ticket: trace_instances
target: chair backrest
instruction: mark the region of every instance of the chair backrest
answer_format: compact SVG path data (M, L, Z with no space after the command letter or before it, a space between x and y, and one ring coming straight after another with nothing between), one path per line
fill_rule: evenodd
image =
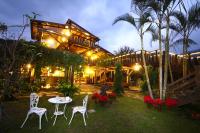
M37 107L39 100L39 96L35 93L31 93L30 96L30 108Z
M83 100L83 106L87 108L88 96L89 95L86 95Z

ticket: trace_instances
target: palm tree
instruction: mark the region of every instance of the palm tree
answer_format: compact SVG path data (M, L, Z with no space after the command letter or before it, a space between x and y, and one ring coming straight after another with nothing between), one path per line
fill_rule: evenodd
M174 42L174 44L183 44L183 76L186 76L187 72L187 56L188 48L190 45L191 44L196 44L196 42L191 39L190 36L192 33L194 31L200 27L200 4L198 1L196 4L191 7L190 7L188 11L184 13L180 11L174 11L172 14L178 21L179 22L174 25L171 25L171 27L179 33L182 37Z
M146 24L151 22L150 15L150 10L145 8L144 6L139 5L135 5L135 14L138 15L138 18L134 18L130 13L127 13L123 15L118 17L114 20L113 24L115 24L120 21L124 21L129 23L134 26L136 30L137 30L140 37L141 43L142 55L144 67L146 79L147 80L148 90L151 97L153 98L152 90L151 87L146 64L144 53L144 46L143 39L144 33L148 31L148 27L145 31L144 27L145 25Z

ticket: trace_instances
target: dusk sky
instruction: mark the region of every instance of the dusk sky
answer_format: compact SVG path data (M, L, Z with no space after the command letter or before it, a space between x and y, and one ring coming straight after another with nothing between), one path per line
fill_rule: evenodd
M100 45L109 51L112 52L125 45L132 47L136 50L140 50L140 42L139 37L134 27L129 24L124 22L120 22L112 26L113 21L117 16L121 15L130 11L130 6L131 0L0 0L0 21L10 25L22 24L22 14L31 14L31 12L35 12L41 15L36 19L55 22L60 23L65 23L69 17L71 19L83 27L97 36L101 39L99 43ZM158 45L156 43L150 46L150 40L151 36L147 33L145 36L145 49L150 50L158 49ZM192 34L192 38L200 45L200 29ZM29 27L24 34L24 38L30 39L30 32ZM200 48L198 45L191 48L194 49Z

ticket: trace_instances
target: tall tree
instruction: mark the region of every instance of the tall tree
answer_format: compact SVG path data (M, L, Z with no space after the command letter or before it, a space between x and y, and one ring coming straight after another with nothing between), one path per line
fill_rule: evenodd
M173 25L172 23L171 27L178 32L181 36L181 38L176 40L174 43L175 44L182 44L183 56L183 76L186 76L187 72L187 58L188 48L190 45L191 44L196 44L196 42L190 38L191 35L193 31L194 31L200 27L200 4L199 2L189 8L189 10L184 13L185 12L178 11L174 11L172 14L178 22L175 24Z
M141 43L142 54L143 62L145 73L146 78L148 87L148 90L151 97L153 98L153 95L148 74L148 72L145 58L144 53L144 43L143 41L144 33L148 31L148 28L145 29L144 25L151 22L151 19L150 10L146 8L141 4L138 4L134 3L135 5L134 12L138 17L139 18L135 18L129 13L127 13L123 15L118 17L114 20L113 24L115 24L120 21L124 21L129 23L134 26L136 30L137 30L140 37Z
M122 47L121 47L117 50L119 51L114 51L115 56L116 55L120 55L127 54L131 53L135 51L134 49L128 46L124 46Z

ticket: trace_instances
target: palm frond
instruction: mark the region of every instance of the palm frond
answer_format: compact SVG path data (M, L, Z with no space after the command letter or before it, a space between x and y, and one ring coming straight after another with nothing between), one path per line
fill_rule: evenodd
M198 2L190 8L188 12L188 22L190 27L195 27L193 28L200 27L200 3Z
M187 22L187 18L186 17L182 12L178 11L175 11L171 13L171 17L172 16L176 19L178 20L182 27L186 27Z
M170 46L172 46L183 45L184 40L185 39L182 38L178 39L171 43Z
M139 20L138 24L139 22L139 27L140 27L146 24L146 23L150 23L151 21L151 14L148 12L144 12L146 13L142 14L142 16L140 16Z
M170 29L177 32L181 32L182 31L182 27L177 23L178 24L174 23L170 23L169 26Z
M173 4L177 1L175 0L164 0L163 3L163 12L165 12L170 6L171 5L175 5Z
M182 38L178 39L173 42L172 42L171 46L184 45L184 40L185 39ZM187 39L188 45L186 46L187 48L190 47L192 45L196 45L197 43L193 40L190 38Z
M186 47L190 47L190 45L196 45L198 43L196 42L190 38L188 40L188 46Z
M134 17L132 16L128 13L125 14L118 17L114 20L113 25L120 21L125 21L131 24L135 27L136 27L136 25Z

